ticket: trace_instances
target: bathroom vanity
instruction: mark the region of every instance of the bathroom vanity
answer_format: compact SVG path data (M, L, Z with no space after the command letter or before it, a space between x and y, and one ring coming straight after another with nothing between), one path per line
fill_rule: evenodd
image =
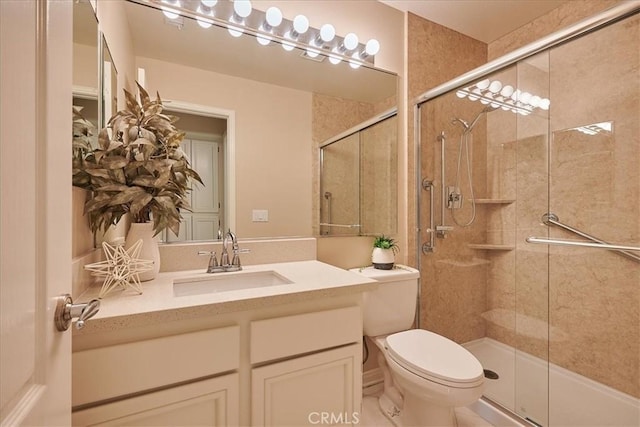
M153 281L143 283L143 295L128 293L110 295L103 299L100 311L82 330L73 330L73 425L251 425L256 426L307 425L326 412L348 423L360 408L362 392L362 293L375 288L377 282L314 260L250 266L237 273L205 274L201 270L162 273ZM93 287L82 296L83 300L95 297Z

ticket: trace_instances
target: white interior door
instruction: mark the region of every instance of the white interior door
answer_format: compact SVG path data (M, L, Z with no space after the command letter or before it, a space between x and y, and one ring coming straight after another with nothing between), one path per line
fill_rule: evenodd
M0 9L0 137L0 424L4 426L37 425L70 425L70 390L71 332L57 332L53 322L57 295L71 292L71 94L72 2L65 1L15 0L0 0Z

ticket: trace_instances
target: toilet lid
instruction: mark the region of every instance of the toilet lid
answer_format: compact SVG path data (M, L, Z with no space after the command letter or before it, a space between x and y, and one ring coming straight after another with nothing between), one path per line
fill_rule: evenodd
M389 354L397 363L420 376L442 380L448 383L458 384L464 387L483 380L483 369L479 361L466 349L453 341L434 333L419 329L414 329L390 335L386 339L387 347Z

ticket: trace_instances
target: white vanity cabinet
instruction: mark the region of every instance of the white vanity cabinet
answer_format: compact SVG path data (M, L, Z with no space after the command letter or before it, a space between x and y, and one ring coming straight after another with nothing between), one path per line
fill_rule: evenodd
M136 330L127 329L77 333L74 337L72 392L74 425L183 426L306 426L317 425L321 419L331 419L333 425L357 425L362 395L362 314L360 293L335 297L277 304L261 301L262 308L181 318L179 313L171 314L172 321L164 323L149 322Z

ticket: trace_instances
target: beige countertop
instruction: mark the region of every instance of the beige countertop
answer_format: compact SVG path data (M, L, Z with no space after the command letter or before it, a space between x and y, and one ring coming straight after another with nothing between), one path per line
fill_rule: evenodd
M377 282L360 275L314 260L244 266L241 272L217 273L209 274L201 270L178 271L160 273L154 280L142 283L143 294L139 295L132 290L115 290L102 298L99 312L88 322L83 330L74 330L74 334L82 334L202 316L255 309L267 305L293 303L318 298L330 297L363 292L373 289L377 286ZM255 274L263 271L272 271L287 279L292 283L180 296L174 295L174 281L217 279L229 275ZM90 288L79 297L78 302L86 302L97 297L101 287L97 285Z

